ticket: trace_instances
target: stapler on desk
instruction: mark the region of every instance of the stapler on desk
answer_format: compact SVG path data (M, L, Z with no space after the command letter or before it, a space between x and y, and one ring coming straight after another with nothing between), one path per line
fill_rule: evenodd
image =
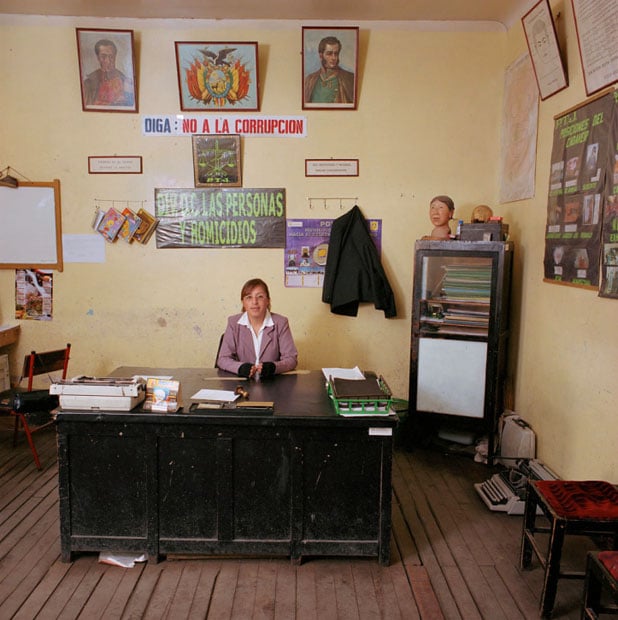
M213 401L198 401L200 402L193 402L188 411L193 412L219 414L231 413L242 414L256 414L269 415L274 413L274 402L270 401L235 401L231 402Z

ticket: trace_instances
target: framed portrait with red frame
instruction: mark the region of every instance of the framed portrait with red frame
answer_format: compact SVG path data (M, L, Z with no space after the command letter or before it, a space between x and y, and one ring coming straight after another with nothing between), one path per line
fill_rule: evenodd
M91 29L76 28L77 43L83 111L114 112L130 112L134 113L138 111L134 53L134 39L132 30Z
M302 72L303 78L302 109L351 110L357 109L358 75L358 57L359 27L302 27Z

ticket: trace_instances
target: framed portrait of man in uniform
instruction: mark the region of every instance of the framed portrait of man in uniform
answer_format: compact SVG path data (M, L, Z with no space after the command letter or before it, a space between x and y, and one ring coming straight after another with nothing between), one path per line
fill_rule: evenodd
M90 29L76 28L77 43L82 100L82 110L87 111L120 112L138 112L135 72L133 30Z
M358 74L358 51L359 27L302 27L302 72L303 76L302 109L357 110Z

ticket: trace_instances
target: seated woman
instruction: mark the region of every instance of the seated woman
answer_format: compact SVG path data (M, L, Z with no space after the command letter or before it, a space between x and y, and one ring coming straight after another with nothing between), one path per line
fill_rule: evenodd
M287 317L270 312L270 296L267 284L263 280L255 278L248 281L242 286L241 297L243 313L229 316L216 364L220 369L250 378L267 378L277 374L292 370L296 367L298 354L293 339Z

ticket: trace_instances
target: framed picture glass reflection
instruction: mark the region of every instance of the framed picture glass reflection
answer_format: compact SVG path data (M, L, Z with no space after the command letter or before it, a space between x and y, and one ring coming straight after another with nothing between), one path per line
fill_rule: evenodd
M76 31L82 102L82 110L87 111L120 112L138 112L136 83L135 75L133 30L87 29L77 28Z
M303 109L357 109L358 71L358 49L359 27L333 27L329 28L313 27L302 27L302 61L303 81L302 104Z
M258 46L256 42L175 42L177 69L181 111L211 111L224 112L255 111L259 110L258 71Z
M543 100L560 91L568 86L568 81L560 51L556 32L548 0L541 0L522 17L522 23L541 99Z
M193 135L192 139L195 187L241 187L240 139L240 134L207 134L205 135Z

